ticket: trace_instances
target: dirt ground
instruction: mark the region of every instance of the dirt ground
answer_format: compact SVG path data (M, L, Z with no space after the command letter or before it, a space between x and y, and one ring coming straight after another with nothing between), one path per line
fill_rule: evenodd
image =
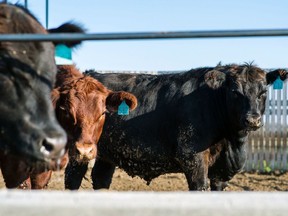
M185 178L183 174L169 174L163 175L153 180L149 186L146 185L146 182L138 177L133 178L129 176L122 170L116 168L116 172L114 174L112 184L109 190L118 191L187 191L188 187ZM238 174L230 181L228 186L227 191L288 191L288 173L261 174L257 173L248 173L245 172ZM59 172L54 172L51 180L48 186L48 190L64 190L64 171L57 171ZM89 169L86 175L82 182L81 189L79 190L92 190L91 182L90 177L90 171ZM2 176L0 176L0 188L4 188L4 182Z

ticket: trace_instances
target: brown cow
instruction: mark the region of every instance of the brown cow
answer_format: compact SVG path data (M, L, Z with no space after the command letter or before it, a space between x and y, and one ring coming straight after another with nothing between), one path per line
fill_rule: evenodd
M105 114L108 112L116 112L119 106L124 99L131 111L137 107L137 100L135 96L127 92L121 91L115 92L108 89L97 80L89 76L85 76L73 65L66 65L64 66L58 66L58 73L56 79L56 86L52 92L52 99L55 109L57 118L61 125L65 130L68 136L67 151L66 156L59 167L61 168L67 164L67 158L69 154L69 162L65 172L65 187L69 189L78 189L87 170L87 166L89 161L96 158L97 152L97 144L101 134L105 120ZM46 186L50 178L52 170L44 173L33 173L23 186L34 189L40 189Z

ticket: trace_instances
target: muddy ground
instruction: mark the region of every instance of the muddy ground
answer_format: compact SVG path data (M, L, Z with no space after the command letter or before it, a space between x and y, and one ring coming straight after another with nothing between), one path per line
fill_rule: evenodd
M163 175L153 180L149 186L146 185L146 182L138 177L133 178L129 176L123 171L117 168L114 174L112 184L110 190L119 191L187 191L188 189L186 181L184 175L179 173L175 174L169 174ZM230 181L227 191L288 191L288 173L276 173L270 174L250 173L244 172L237 175ZM64 190L64 171L59 171L53 173L52 179L48 186L48 190ZM81 190L92 190L91 182L90 177L90 169L86 175L85 180L84 178L81 186ZM0 188L5 187L4 182L2 176L0 176Z

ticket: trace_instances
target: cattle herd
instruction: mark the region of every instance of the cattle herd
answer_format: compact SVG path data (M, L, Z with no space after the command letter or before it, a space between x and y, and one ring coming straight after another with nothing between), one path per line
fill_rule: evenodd
M287 70L281 69L268 72L252 64L242 64L220 65L193 69L183 73L158 75L138 74L104 74L88 71L81 73L75 65L56 65L54 58L54 46L60 43L72 48L78 45L79 41L71 42L0 42L0 167L7 188L42 189L46 187L51 177L51 173L60 169L65 169L65 189L78 190L87 170L89 161L96 159L91 174L93 189L109 188L116 167L123 169L131 176L139 176L149 184L154 178L167 173L184 173L190 190L224 190L229 180L242 169L246 160L246 148L249 133L260 128L263 124L261 120L265 109L265 104L268 87L279 77L284 81L287 77ZM0 34L13 34L30 33L45 34L61 32L85 32L81 26L71 23L66 23L57 28L46 30L28 10L19 5L0 3ZM119 115L118 109L123 100L128 106L130 115Z

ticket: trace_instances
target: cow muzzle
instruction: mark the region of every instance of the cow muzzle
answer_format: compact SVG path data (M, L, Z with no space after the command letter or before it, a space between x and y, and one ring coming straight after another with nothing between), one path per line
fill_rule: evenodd
M65 147L67 142L67 138L66 135L62 134L57 135L59 136L47 137L43 139L41 144L40 151L44 156L45 159L52 160L59 160L65 153Z
M248 130L252 130L254 131L258 129L263 125L261 120L261 116L259 115L250 115L246 117L245 122L245 126L247 129Z
M80 163L88 163L90 160L95 159L97 152L96 148L94 144L76 144L76 160Z

